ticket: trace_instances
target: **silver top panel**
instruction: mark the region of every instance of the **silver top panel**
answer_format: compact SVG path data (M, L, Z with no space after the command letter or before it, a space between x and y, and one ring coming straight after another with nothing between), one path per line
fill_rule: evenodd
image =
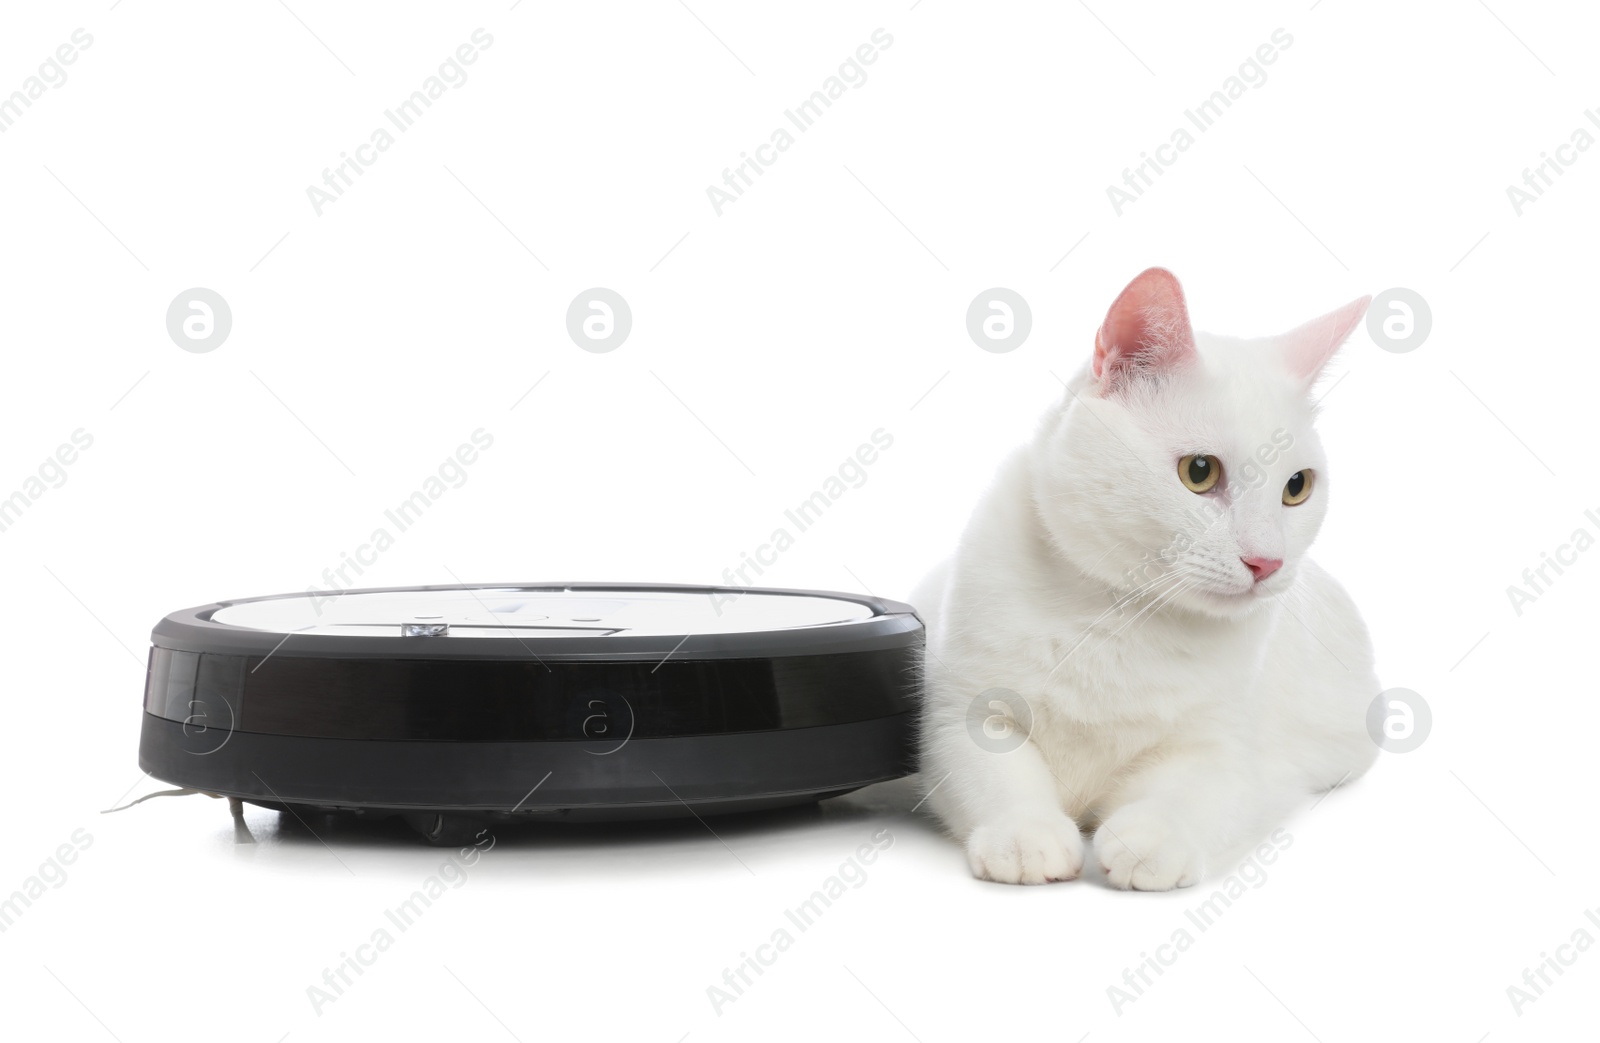
M857 601L814 594L761 591L706 591L518 588L512 585L458 589L328 592L238 602L218 608L210 617L213 623L271 633L360 637L430 635L427 640L602 638L610 636L669 637L690 635L747 634L835 626L876 618L874 609Z

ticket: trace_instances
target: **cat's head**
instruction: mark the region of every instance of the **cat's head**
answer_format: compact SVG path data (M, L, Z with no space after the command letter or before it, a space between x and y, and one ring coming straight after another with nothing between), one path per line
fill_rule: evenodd
M1113 303L1096 337L1092 361L1078 376L1047 432L1035 472L1035 501L1058 552L1107 587L1215 616L1239 616L1289 586L1327 511L1331 475L1314 424L1313 387L1327 362L1364 315L1371 298L1364 297L1279 336L1255 339L1223 338L1193 332L1179 281L1165 269L1151 268L1135 278Z

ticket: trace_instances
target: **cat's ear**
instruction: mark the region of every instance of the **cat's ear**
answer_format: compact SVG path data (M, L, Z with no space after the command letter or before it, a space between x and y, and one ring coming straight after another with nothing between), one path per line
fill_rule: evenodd
M1196 359L1195 342L1182 290L1175 276L1164 268L1150 268L1135 277L1114 301L1096 337L1093 365L1094 375L1100 380L1101 395L1109 394L1137 374L1167 370Z
M1302 325L1282 336L1287 363L1292 374L1308 384L1314 382L1330 359L1364 317L1371 302L1371 296L1364 296L1338 309Z

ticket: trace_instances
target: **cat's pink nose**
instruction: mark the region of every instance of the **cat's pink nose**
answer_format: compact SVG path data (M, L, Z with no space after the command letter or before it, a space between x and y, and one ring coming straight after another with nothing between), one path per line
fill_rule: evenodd
M1282 559L1270 559L1255 557L1249 557L1241 559L1251 572L1256 583L1265 579L1279 569L1283 563Z

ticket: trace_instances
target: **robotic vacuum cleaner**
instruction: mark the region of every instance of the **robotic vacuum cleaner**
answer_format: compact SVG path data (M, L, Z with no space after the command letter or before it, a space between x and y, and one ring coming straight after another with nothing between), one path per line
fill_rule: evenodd
M284 811L405 817L429 839L448 844L490 822L634 819L758 810L812 802L915 771L915 710L924 641L923 626L909 605L866 596L816 591L689 586L562 583L370 589L246 598L172 612L153 629L138 763L151 776L177 785Z

